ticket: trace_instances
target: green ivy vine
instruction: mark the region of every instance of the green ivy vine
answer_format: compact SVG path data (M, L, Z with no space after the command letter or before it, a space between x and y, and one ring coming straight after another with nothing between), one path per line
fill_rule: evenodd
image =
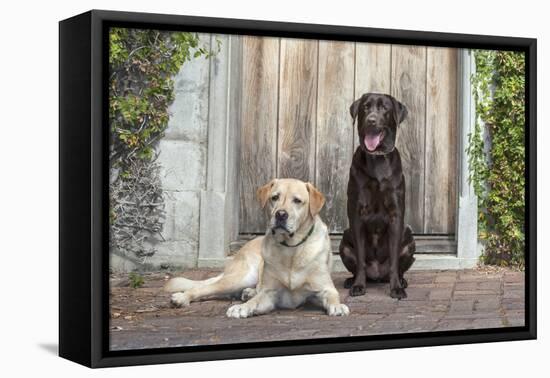
M163 134L168 122L168 108L174 98L173 89L173 77L179 70L183 64L193 58L210 57L211 53L206 47L201 46L198 35L194 33L182 32L166 32L154 30L140 29L112 28L110 32L110 82L109 117L112 137L111 152L111 163L123 165L125 160L134 156L149 159L153 156L153 145Z
M479 237L485 246L482 258L484 263L505 266L524 267L525 243L525 106L525 53L506 51L476 50L474 54L477 72L471 77L474 88L477 118L474 131L469 135L469 145L467 149L470 166L470 177L479 200Z
M111 140L110 145L110 219L111 229L110 238L112 250L128 255L131 252L143 261L155 253L154 245L158 240L162 240L162 230L164 219L164 199L159 175L160 167L155 161L157 156L155 148L167 128L169 117L168 109L174 98L174 77L185 63L195 58L208 58L213 55L210 49L202 45L197 33L164 31L145 29L111 28L109 34L109 124Z

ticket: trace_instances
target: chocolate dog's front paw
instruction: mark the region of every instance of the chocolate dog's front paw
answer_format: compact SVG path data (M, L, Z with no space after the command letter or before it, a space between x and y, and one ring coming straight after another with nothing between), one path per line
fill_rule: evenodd
M403 299L407 297L407 296L406 292L404 288L395 288L390 290L390 296L393 298L399 299Z
M352 286L355 279L353 278L355 277L350 277L346 279L345 278L344 284L344 288L348 289Z
M365 285L360 285L354 284L356 285L351 286L350 291L351 292L349 292L351 296L360 296L365 294L366 293L366 289Z

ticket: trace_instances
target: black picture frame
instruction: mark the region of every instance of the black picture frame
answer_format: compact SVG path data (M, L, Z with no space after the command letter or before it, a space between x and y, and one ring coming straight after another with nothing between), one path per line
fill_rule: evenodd
M90 367L101 367L242 358L396 348L535 339L537 334L536 299L536 39L396 30L214 18L94 10L59 22L59 158L60 184L59 201L59 356ZM526 246L525 266L526 280L526 318L524 327L320 339L120 351L109 351L108 344L108 286L108 130L104 126L107 122L107 53L108 29L112 26L119 26L233 34L309 38L401 44L524 51L526 55Z

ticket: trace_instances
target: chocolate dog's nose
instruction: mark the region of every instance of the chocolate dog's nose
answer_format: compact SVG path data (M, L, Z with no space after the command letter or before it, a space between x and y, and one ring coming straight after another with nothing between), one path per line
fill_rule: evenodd
M278 210L275 215L277 221L286 221L288 217L288 213L284 210Z
M367 118L367 125L370 126L375 126L376 124L376 117L370 116L368 117Z

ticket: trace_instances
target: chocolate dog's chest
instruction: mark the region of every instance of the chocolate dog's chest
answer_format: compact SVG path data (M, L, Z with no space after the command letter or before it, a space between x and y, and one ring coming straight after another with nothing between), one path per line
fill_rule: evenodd
M364 233L365 237L364 241L369 247L367 250L367 261L377 261L382 262L386 260L388 256L388 242L390 227L390 223L397 221L399 219L398 210L398 202L395 190L389 187L387 182L384 180L381 182L370 182L364 185L359 192L357 204L357 215L360 226Z
M398 205L396 196L394 190L389 187L389 183L385 180L381 182L374 180L368 180L358 192L359 194L357 210L360 219L364 223L373 231L385 227L391 221L393 217L397 216Z

